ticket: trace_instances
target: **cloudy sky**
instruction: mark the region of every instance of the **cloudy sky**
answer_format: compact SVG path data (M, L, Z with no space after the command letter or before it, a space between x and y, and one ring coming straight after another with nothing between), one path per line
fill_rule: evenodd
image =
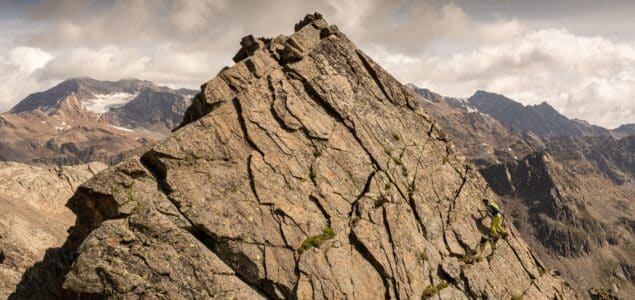
M45 89L67 78L86 76L104 80L127 78L145 79L175 87L195 88L213 77L224 65L230 65L241 37L250 33L261 36L273 36L291 33L294 24L308 12L320 11L331 24L336 24L360 47L404 83L410 82L448 96L467 97L479 89L500 93L526 104L535 104L546 101L566 115L611 128L623 123L635 123L635 30L635 1L599 1L581 0L559 1L503 1L499 0L425 1L347 0L305 1L293 0L257 1L223 0L116 0L70 1L6 0L0 2L0 112L8 109L29 93Z

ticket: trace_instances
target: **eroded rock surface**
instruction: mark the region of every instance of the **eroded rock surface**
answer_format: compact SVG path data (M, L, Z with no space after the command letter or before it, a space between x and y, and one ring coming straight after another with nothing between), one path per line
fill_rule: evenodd
M245 299L271 298L330 299L415 299L438 296L445 299L526 297L530 299L570 299L574 295L562 280L545 271L517 235L501 242L490 260L473 258L488 220L477 222L482 197L493 197L484 180L454 148L430 117L418 106L413 95L318 14L312 14L296 25L296 33L271 39L244 37L234 66L223 70L204 86L185 115L182 127L143 155L121 163L84 184L68 203L79 218L67 243L30 273L14 298L33 296L69 296L127 298L206 298L212 296ZM50 270L44 276L34 270Z

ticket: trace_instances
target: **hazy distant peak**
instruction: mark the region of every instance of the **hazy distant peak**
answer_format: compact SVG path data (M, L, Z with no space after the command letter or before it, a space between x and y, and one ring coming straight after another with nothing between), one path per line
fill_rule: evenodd
M612 135L617 138L623 138L629 136L635 136L635 123L630 123L628 124L624 124L616 128L611 130L611 135Z
M540 104L532 106L534 108L542 111L548 113L556 114L561 115L558 111L545 101L544 101L540 103Z
M560 113L546 101L536 105L524 105L503 95L483 90L477 90L472 96L461 102L466 102L462 106L470 106L482 113L489 115L509 128L518 129L525 131L531 131L540 136L558 136L562 135L575 136L602 135L608 135L609 131L607 129L584 122L570 119ZM427 99L437 102L444 99L448 102L452 102L454 98L444 97L426 89L411 85L415 88L408 86L413 90Z
M95 79L88 77L77 77L68 79L47 90L31 94L25 98L10 110L11 113L19 113L36 110L51 111L58 107L63 101L67 97L72 94L76 94L80 102L88 101L91 106L100 107L108 104L100 103L104 101L110 101L116 98L125 98L131 100L134 95L138 94L144 90L151 90L159 92L164 92L176 94L193 95L196 91L184 89L174 90L164 86L160 86L150 81L135 79L124 79L116 81L104 81Z

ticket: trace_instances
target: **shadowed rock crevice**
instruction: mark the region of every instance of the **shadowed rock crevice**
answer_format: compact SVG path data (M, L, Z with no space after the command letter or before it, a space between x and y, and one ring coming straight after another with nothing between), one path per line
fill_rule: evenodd
M258 269L248 258L241 255L241 253L236 253L231 250L231 246L227 244L228 238L220 238L215 236L203 227L199 226L195 226L189 231L193 236L208 248L212 252L224 261L231 268L235 271L238 278L245 282L264 297L274 299L281 299L275 292L276 288L270 280L256 280ZM286 290L285 297L288 297L290 291ZM239 242L239 240L234 240Z
M392 102L394 102L393 101L386 91L386 90L376 71L370 64L367 58L360 51L356 51L356 53L358 57L361 61L366 70L375 82L382 92L386 99L387 99Z
M142 164L151 174L155 179L161 192L169 198L170 193L173 191L169 184L166 180L167 174L167 166L162 162L161 158L165 159L169 159L178 160L177 158L169 155L151 150L144 154L139 159ZM178 208L178 203L172 203Z
M390 282L391 278L391 273L387 272L382 264L374 258L374 257L361 241L360 242L352 229L349 235L349 239L355 250L361 254L364 258L367 261L371 264L376 272L380 275L385 291L385 299L391 299L391 288L395 293L395 297L399 298L398 295L398 291L395 284Z
M193 225L187 228L189 232L209 250L225 262L228 266L234 270L236 276L246 283L264 297L268 298L279 299L275 292L276 288L270 280L257 280L258 276L258 268L250 261L248 257L244 257L242 253L233 251L227 241L244 242L243 240L226 237L219 237L214 234L201 225L198 225L190 220L181 211L181 216L189 221ZM174 159L174 157L156 152L150 151L142 156L140 160L143 164L153 175L161 188L161 192L165 194L169 200L172 189L166 180L167 174L167 170L166 166L160 159L161 157L165 158ZM252 177L251 183L254 195L257 196ZM178 203L172 202L178 209L179 207ZM289 295L286 289L285 298ZM282 287L283 291L287 288ZM237 110L240 116L240 110ZM259 246L265 247L264 244Z
M262 156L264 156L264 154L253 141L250 137L248 131L245 119L240 101L236 98L235 97L232 101L233 106L236 110L236 115L237 113L239 123L244 135L245 139L250 146Z
M385 228L388 238L389 243L393 254L393 258L396 262L398 259L396 256L397 250L396 252L395 244L393 238L391 228L388 219L386 211L386 207L383 207L382 210L383 224ZM394 276L390 276L391 282L392 280L392 285L394 292L394 294L397 299L401 299L398 287L397 286L398 284L396 279ZM391 270L391 274L394 274L395 270ZM388 291L388 287L386 287L387 289Z

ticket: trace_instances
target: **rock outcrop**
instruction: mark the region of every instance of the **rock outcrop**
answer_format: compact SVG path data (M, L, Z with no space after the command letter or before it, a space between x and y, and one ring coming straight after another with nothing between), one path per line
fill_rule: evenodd
M0 299L5 299L14 291L24 272L36 262L42 259L46 250L51 247L58 247L63 244L67 236L67 229L73 225L75 217L71 211L63 206L78 186L98 172L106 168L104 164L98 163L69 167L59 167L43 168L14 163L0 163Z
M421 108L412 94L359 49L346 36L316 13L296 25L294 34L271 39L244 37L233 67L226 68L204 86L185 116L181 128L140 156L123 162L83 184L67 204L79 217L67 242L29 272L13 297L158 298L194 298L225 297L243 299L271 298L328 299L416 299L434 297L457 299L526 297L533 299L571 299L573 291L540 264L513 230L510 239L499 242L497 251L486 259L479 259L493 251L487 247L484 254L476 252L486 226L478 214L482 197L494 197L484 180L456 150L436 124Z

